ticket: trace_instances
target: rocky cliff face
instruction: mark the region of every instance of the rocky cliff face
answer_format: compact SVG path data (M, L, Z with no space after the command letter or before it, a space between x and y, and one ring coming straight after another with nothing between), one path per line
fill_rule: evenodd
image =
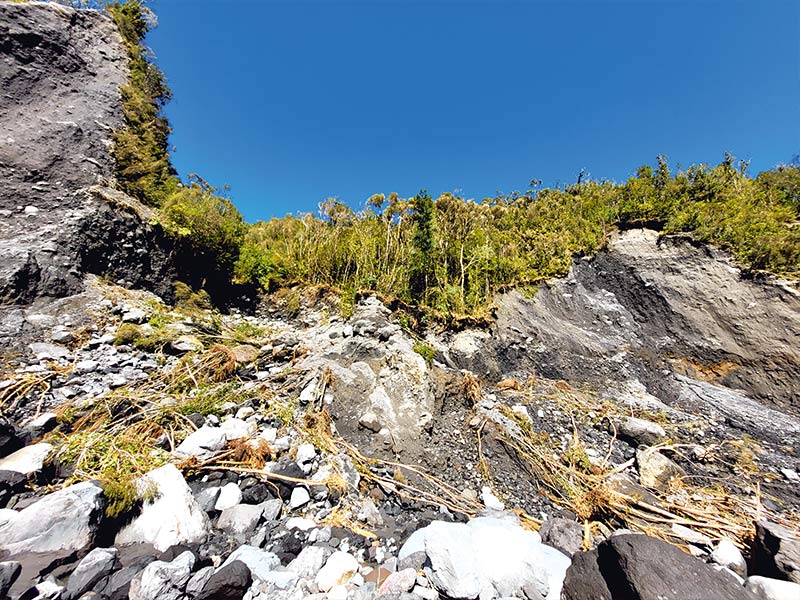
M17 3L0 1L0 119L0 245L0 298L6 301L27 303L39 296L61 297L82 290L84 272L102 274L129 284L164 289L170 277L169 247L147 224L146 215L136 203L105 187L113 180L114 166L110 151L113 130L122 124L120 87L127 79L127 54L111 17L100 11L77 10L53 3Z

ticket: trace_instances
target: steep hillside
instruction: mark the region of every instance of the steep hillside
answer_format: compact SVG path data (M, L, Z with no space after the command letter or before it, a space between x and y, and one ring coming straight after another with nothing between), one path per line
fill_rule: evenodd
M130 170L141 143L121 94L140 55L105 12L0 0L0 179L0 429L0 599L115 599L444 600L791 599L800 598L800 295L796 285L753 268L760 259L795 273L791 194L728 171L667 180L682 190L729 176L754 194L715 198L733 219L738 205L774 216L767 249L754 248L745 225L729 239L733 254L696 240L729 231L726 225L691 236L609 227L608 211L626 211L626 192L603 183L483 206L448 197L390 201L388 212L355 214L330 204L327 220L289 218L247 228L233 206L200 181L180 186L163 154L154 172ZM201 286L211 264L218 285L230 288L233 265L266 288L252 311L220 310ZM675 208L651 172L626 183ZM450 245L448 213L477 217ZM697 223L715 212L706 199L694 199ZM292 238L293 228L306 227L318 237ZM116 9L143 16L136 0ZM469 317L444 313L446 307L473 310Z

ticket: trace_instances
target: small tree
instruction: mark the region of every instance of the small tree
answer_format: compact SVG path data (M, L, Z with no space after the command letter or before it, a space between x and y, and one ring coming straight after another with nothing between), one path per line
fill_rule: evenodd
M412 245L413 249L410 273L409 289L411 296L414 300L424 300L427 291L431 284L430 280L434 270L435 226L435 208L431 196L427 194L425 190L421 190L412 200L414 231L412 238Z

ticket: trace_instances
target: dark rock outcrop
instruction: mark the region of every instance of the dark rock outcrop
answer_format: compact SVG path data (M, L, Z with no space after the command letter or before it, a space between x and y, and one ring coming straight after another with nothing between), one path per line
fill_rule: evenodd
M615 535L592 551L576 555L567 573L562 593L562 600L706 600L711 597L717 600L756 600L756 596L742 587L733 576L723 573L683 552L670 544L642 535Z
M756 526L756 537L754 541L752 554L753 560L752 574L787 580L800 584L800 535L778 524L765 521L759 521Z

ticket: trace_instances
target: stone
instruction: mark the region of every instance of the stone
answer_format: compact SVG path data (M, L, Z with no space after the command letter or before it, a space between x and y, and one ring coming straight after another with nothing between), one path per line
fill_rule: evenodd
M350 579L359 569L359 564L355 557L348 553L343 551L335 551L328 559L315 578L315 581L320 591L327 592L336 586L346 584Z
M260 350L252 345L246 344L241 344L230 349L235 357L237 363L242 364L248 364L256 361L260 354Z
M20 562L10 561L5 562L0 562L0 598L5 598L14 583L18 578L22 570Z
M543 522L539 532L542 542L563 552L565 555L570 557L581 550L583 546L583 527L577 522L566 519L556 517L547 519Z
M145 502L140 515L122 529L116 536L115 544L149 543L162 552L177 544L191 544L204 542L210 530L210 523L206 514L197 503L179 470L174 465L168 464L150 472L137 481L137 488L143 497L156 492L153 500Z
M226 567L235 561L240 561L248 567L254 580L259 581L265 581L271 572L280 565L280 560L276 554L262 550L253 546L246 545L242 545L231 553L219 569Z
M191 576L186 586L186 593L191 597L195 598L200 595L204 587L208 581L215 572L215 568L212 566L208 566L200 569Z
M615 423L617 435L622 439L634 446L651 446L655 445L666 438L666 432L661 425L644 419L628 416Z
M92 543L104 505L101 488L93 483L85 482L64 488L43 497L36 502L19 511L4 509L0 511L0 550L4 550L13 555L29 552L66 552L80 551L86 548Z
M71 355L69 349L63 346L56 344L38 342L29 344L30 351L35 355L38 360L54 360L63 359L68 360Z
M715 600L755 600L756 596L744 589L734 578L660 540L643 535L624 534L611 537L600 544L594 550L576 554L564 580L562 600L615 600L619 598L630 598L640 600L711 598Z
M700 533L682 525L676 524L671 524L671 530L674 535L690 543L702 546L711 547L714 542L707 535Z
M276 499L272 499L262 503L263 508L262 515L265 521L269 522L277 520L280 516L283 508L283 502L277 498Z
M358 512L357 517L360 521L364 522L373 527L379 527L384 524L384 520L374 502L370 500L366 500L362 503Z
M183 458L193 456L201 460L205 460L212 457L216 453L222 450L226 447L227 441L226 433L222 428L216 427L203 426L187 436L175 450L176 455Z
M392 573L385 579L379 588L378 593L379 596L396 594L400 594L412 590L416 584L416 570L409 568Z
M118 549L113 548L96 548L89 552L78 564L69 578L67 585L67 590L73 598L77 598L86 592L91 590L94 585L113 571L117 563Z
M375 433L379 432L382 428L382 425L380 419L374 411L368 411L359 418L359 425L364 428Z
M504 503L496 497L496 495L492 492L491 488L487 486L483 486L481 490L481 499L484 505L488 508L501 511L505 509Z
M53 446L51 444L42 442L24 447L5 457L0 460L0 470L13 471L28 475L39 472L43 467L45 460L52 450Z
M51 412L46 412L25 423L24 430L28 437L28 439L35 440L40 438L54 429L58 423L56 414Z
M291 496L289 501L289 505L290 509L296 509L302 507L310 501L310 496L309 492L305 487L301 486L296 486L292 491Z
M315 396L316 392L317 382L316 377L306 385L301 392L299 396L299 400L301 404L305 405L310 403L315 400Z
M751 592L758 598L762 600L796 600L800 599L800 584L792 582L759 576L751 576L746 580L745 588Z
M287 519L284 525L285 529L290 530L296 529L302 531L307 531L316 527L318 525L313 521L306 518L296 517L292 517L294 518Z
M257 525L261 518L264 507L256 505L240 504L223 510L217 521L217 527L232 534L241 534L253 531Z
M197 596L197 600L240 600L250 587L253 580L249 567L242 560L234 560L226 564L211 575L205 584L201 592Z
M96 360L86 360L77 361L74 366L74 372L81 374L93 373L99 368L99 364Z
M189 551L185 551L170 562L156 561L149 564L138 574L131 581L129 594L130 600L180 600L184 597L183 593L190 578L195 561L194 555Z
M240 408L236 411L235 418L239 419L244 420L253 415L255 411L252 407L248 406L244 406Z
M182 335L169 342L169 349L174 354L180 355L192 352L198 352L204 349L204 345L197 337L189 335Z
M331 554L331 550L322 546L308 546L303 548L296 558L289 563L288 569L305 579L311 579L315 577L322 568Z
M145 322L148 318L147 313L143 310L136 307L132 307L122 314L122 321L128 323L141 324Z
M211 512L215 510L215 506L220 493L220 487L216 486L211 486L213 487L204 488L198 491L194 494L197 503L204 512Z
M225 420L221 423L221 428L224 430L226 438L229 441L240 439L248 439L254 437L257 433L257 423L249 423L241 419L233 417Z
M721 566L729 569L740 576L745 577L747 568L745 560L741 552L732 541L723 538L716 546L710 555L713 562Z
M24 443L21 433L13 423L7 418L0 416L0 457L6 456L23 447Z
M756 537L753 547L753 574L780 579L785 579L800 584L800 536L796 533L783 526L762 519L756 525Z
M655 489L664 490L672 477L679 477L685 474L683 469L655 448L646 448L637 450L636 457L636 461L641 484L646 487Z
M233 507L239 504L242 499L242 491L236 483L230 482L221 488L219 495L215 504L215 510L222 511Z

